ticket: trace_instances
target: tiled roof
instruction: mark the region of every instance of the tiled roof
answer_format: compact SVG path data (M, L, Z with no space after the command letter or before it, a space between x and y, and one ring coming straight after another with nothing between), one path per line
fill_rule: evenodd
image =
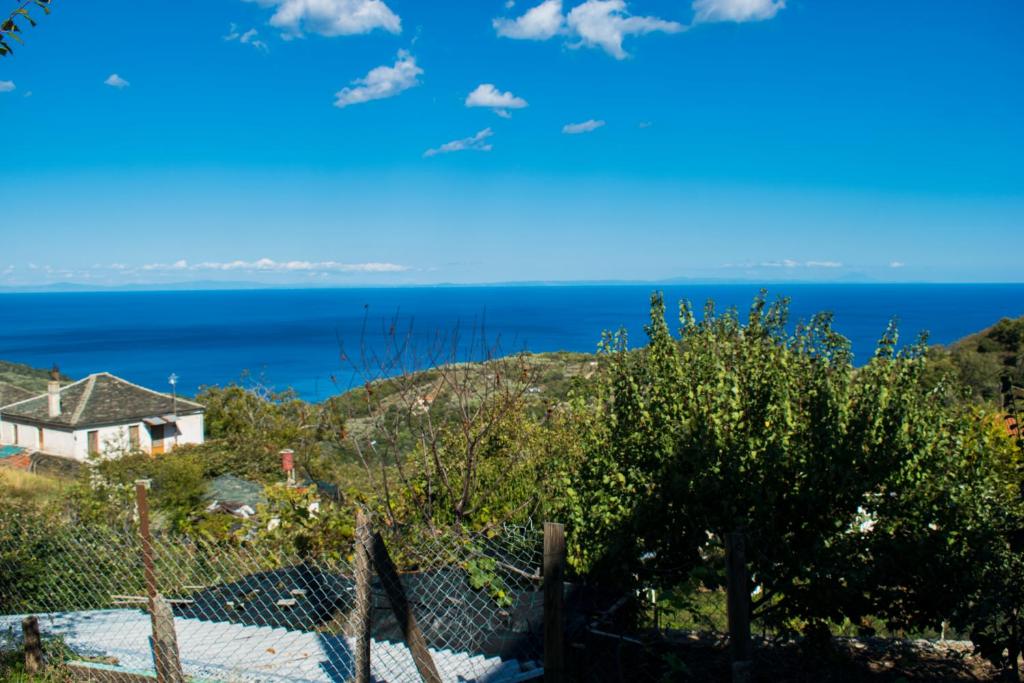
M31 398L37 395L36 393L15 385L5 382L0 382L0 407Z
M115 424L174 413L183 414L193 414L204 410L200 404L180 398L174 401L171 395L157 392L134 384L107 373L97 373L61 388L61 414L50 418L48 410L48 395L44 394L0 408L0 419L45 424L59 427L82 428L93 426Z
M266 503L263 485L240 478L230 474L225 474L217 477L208 484L206 498L207 500L223 502L234 502L246 504L255 509L257 505Z

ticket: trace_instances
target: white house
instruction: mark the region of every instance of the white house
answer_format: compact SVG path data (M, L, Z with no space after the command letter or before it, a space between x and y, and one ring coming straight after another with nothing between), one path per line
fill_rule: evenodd
M17 446L82 461L92 454L114 454L136 449L156 455L183 444L198 444L204 442L204 408L200 404L154 391L105 373L97 373L65 386L56 381L50 381L48 393L0 407L0 444Z

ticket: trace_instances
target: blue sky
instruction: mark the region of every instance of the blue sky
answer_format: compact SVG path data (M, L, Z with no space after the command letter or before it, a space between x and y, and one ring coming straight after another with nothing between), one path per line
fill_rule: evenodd
M0 189L0 286L72 281L105 285L217 280L323 284L467 283L536 280L1021 281L1024 269L1017 243L1024 227L1023 4L1010 0L863 0L856 2L793 0L620 0L423 2L407 0L182 0L103 4L55 1L53 13L28 30L14 57L0 59L0 123L5 131Z

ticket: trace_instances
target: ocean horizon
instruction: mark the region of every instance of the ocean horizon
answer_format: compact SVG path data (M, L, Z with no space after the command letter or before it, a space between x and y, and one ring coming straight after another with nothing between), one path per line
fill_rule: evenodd
M0 298L5 324L0 340L0 359L42 367L58 364L64 373L76 378L104 370L154 389L169 390L168 377L173 373L179 377L178 392L191 396L203 385L222 385L248 377L277 389L292 388L304 399L317 402L362 382L362 376L352 370L352 358L381 356L392 331L418 349L419 363L427 366L438 345L460 335L460 358L479 358L485 348L496 353L569 351L594 352L604 330L626 328L633 346L644 344L649 298L653 291L664 291L673 328L677 301L688 298L699 311L707 299L714 299L718 308L736 307L743 313L762 286L755 284L563 284L194 290L4 293ZM858 364L869 358L890 320L897 319L903 344L927 331L930 343L948 344L1005 318L1024 315L1024 284L842 284L776 283L764 285L770 298L789 296L793 324L823 310L834 313L836 330L850 339Z

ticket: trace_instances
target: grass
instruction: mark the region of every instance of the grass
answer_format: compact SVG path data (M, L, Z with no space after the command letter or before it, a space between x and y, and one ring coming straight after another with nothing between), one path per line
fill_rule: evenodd
M69 485L68 481L18 470L0 468L0 490L5 498L19 500L23 502L36 504L41 507L61 500L65 495Z

